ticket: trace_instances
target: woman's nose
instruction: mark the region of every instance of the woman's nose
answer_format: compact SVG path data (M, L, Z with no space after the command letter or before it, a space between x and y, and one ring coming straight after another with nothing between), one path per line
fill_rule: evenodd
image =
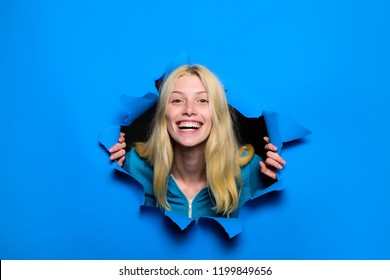
M190 115L188 116L196 114L196 110L194 104L191 102L187 102L184 107L183 110L183 114L186 115Z

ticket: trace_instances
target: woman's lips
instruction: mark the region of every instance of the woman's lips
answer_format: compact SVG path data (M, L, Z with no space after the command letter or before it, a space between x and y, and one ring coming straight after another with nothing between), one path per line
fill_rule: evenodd
M202 125L202 123L195 121L181 121L177 123L179 129L184 130L195 130L199 129Z

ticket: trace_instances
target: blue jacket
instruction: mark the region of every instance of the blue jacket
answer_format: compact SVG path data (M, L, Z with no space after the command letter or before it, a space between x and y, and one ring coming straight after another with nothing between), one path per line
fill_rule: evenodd
M171 174L168 179L167 194L167 200L170 207L170 211L190 218L209 217L223 217L212 209L214 206L214 199L209 187L202 188L191 201L189 200L181 190ZM229 217L237 217L241 208L247 201L264 193L267 187L265 175L261 173L259 162L262 159L255 154L251 161L245 166L241 168L243 184L239 196L239 202L238 209ZM124 163L123 168L136 180L143 186L145 194L145 200L144 205L149 206L156 206L157 204L153 189L153 169L151 165L137 154L135 149L131 149L126 155L126 159Z

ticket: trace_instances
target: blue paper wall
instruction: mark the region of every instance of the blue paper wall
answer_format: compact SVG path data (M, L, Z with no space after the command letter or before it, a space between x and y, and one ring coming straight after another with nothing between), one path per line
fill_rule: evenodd
M307 1L252 1L248 3L233 1L118 1L111 3L100 1L69 1L62 3L42 1L0 1L0 110L2 159L0 175L0 259L390 259L390 191L388 130L390 81L389 55L390 5L387 1L329 1L322 3ZM272 110L290 114L314 133L298 144L290 145L282 152L287 164L284 176L287 187L283 192L253 201L242 212L243 232L230 241L218 225L204 221L183 232L173 227L169 221L147 211L140 213L139 204L143 201L141 189L132 180L113 171L106 153L98 144L99 133L107 126L119 123L123 114L119 101L121 94L141 95L154 89L153 80L159 76L177 52L186 49L194 62L204 64L214 71L227 86L229 102L248 116L256 116L264 110Z

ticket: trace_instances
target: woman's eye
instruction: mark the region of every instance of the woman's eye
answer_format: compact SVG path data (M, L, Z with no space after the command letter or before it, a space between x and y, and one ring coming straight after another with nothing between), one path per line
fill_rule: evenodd
M182 101L179 99L174 99L170 102L175 103L179 103Z
M199 102L202 103L208 103L208 100L206 99L200 99Z

